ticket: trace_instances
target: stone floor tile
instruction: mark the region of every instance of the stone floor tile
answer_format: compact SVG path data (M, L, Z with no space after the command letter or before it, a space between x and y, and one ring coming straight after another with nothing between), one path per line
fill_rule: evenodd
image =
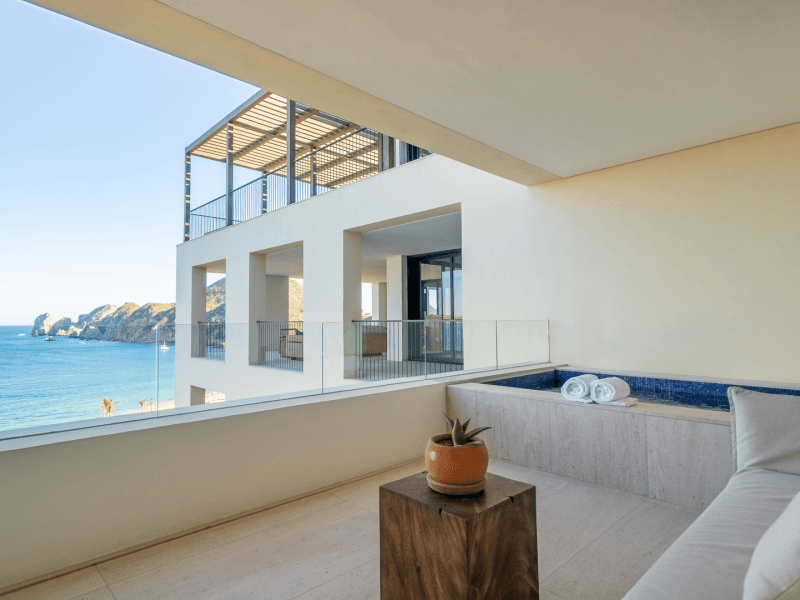
M658 558L683 532L699 516L699 511L678 506L647 500L582 550L542 582L546 588L568 600L616 600L621 598Z
M155 598L169 600L207 598L216 599L255 597L265 600L288 600L339 576L373 559L378 553L378 516L349 503L340 505L256 534L110 586L116 600Z
M316 512L342 504L345 500L326 494L318 494L269 509L142 550L98 565L98 569L108 585L110 585L171 563L176 562L218 546L222 546L236 540L283 524Z
M107 587L105 582L95 567L90 567L29 587L11 593L2 597L2 600L71 600Z
M319 586L295 598L294 600L380 600L380 569L379 560L377 558Z

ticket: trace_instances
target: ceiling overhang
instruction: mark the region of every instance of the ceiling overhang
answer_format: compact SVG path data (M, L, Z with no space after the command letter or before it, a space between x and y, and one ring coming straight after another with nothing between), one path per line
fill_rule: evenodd
M320 107L327 112L504 178L526 185L531 185L557 179L555 175L535 166L333 78L155 0L118 0L114 2L99 2L95 0L34 0L34 4L254 85L311 106Z
M450 4L416 0L397 2L307 0L303 5L249 0L33 0L37 4L136 41L499 176L528 185L619 165L800 121L800 1L709 0L690 2L671 0L580 2L463 0L456 11Z

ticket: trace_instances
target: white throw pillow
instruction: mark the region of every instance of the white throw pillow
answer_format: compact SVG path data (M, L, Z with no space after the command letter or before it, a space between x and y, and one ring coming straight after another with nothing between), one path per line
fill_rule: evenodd
M729 387L728 392L731 414L734 472L738 472L747 469L763 469L800 475L800 396L761 393L738 387Z
M763 535L755 549L745 578L743 600L800 600L800 493L787 506L785 510Z

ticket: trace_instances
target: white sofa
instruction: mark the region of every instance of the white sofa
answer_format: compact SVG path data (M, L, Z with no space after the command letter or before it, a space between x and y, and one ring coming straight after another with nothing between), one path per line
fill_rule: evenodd
M800 396L764 394L739 388L729 388L728 393L731 410L731 427L733 438L734 474L722 492L698 518L629 591L623 600L737 600L743 598L745 578L756 546L763 535L800 491Z

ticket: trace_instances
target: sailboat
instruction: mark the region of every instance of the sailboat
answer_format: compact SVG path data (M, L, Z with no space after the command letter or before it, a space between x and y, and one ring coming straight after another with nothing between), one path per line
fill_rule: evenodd
M164 351L165 351L169 350L169 346L162 342L162 344L159 348L159 350Z

